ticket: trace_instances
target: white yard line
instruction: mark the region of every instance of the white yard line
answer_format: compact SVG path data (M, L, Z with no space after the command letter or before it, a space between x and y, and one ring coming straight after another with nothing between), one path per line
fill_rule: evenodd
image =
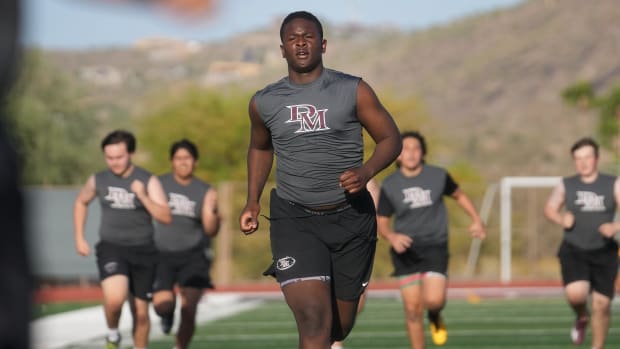
M97 306L49 316L31 322L31 349L56 349L74 345L86 344L92 341L101 342L107 331L107 327L104 320L103 306ZM237 313L257 307L263 301L254 299L250 300L234 293L211 293L204 296L198 306L197 317L197 323L202 323L233 315ZM119 328L123 336L123 347L131 343L131 317L129 307L126 303L122 313ZM151 338L157 338L163 336L159 324L159 318L151 307L150 311L151 327ZM175 328L179 325L179 308L175 313Z

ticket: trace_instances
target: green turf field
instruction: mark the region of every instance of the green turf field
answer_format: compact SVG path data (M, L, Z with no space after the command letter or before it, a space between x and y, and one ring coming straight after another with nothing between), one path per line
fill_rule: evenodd
M510 349L545 349L576 348L569 341L569 329L573 320L573 315L563 299L559 298L531 299L482 300L477 304L471 304L464 300L450 300L444 314L449 333L449 338L445 348ZM297 338L295 326L290 312L283 301L266 301L262 307L199 327L194 338L194 348L240 349L289 349L297 347ZM345 349L363 348L368 349L408 349L401 302L396 298L386 299L370 298L353 331L345 343ZM620 325L612 325L610 331L606 348L620 348ZM152 349L169 349L173 347L173 337L167 337L162 340L154 341L148 346ZM614 305L613 314L616 323L620 323L620 305ZM589 348L589 335L581 348ZM427 335L427 347L434 347ZM159 326L158 319L154 319L153 326Z
M82 302L66 302L56 303L34 304L32 306L32 313L33 311L32 319L37 319L42 317L61 313L79 309L93 306L101 304L101 302L89 301Z

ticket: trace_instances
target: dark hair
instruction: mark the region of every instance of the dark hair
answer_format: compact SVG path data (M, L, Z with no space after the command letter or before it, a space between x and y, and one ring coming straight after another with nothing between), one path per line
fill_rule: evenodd
M281 25L280 30L280 36L282 43L284 40L284 27L290 22L295 19L303 19L308 20L312 22L316 25L320 35L320 39L323 40L323 28L320 22L316 16L309 12L305 11L297 11L289 14L285 17Z
M571 148L571 154L574 154L575 151L581 148L586 146L590 146L594 148L594 152L596 157L598 158L599 154L599 146L598 144L593 138L589 137L584 137L575 142Z
M136 148L136 140L134 136L131 132L124 130L115 130L106 135L101 142L101 148L103 152L105 146L113 144L125 143L128 153L134 153Z
M188 151L192 156L194 160L198 160L199 156L198 154L198 150L195 144L190 141L186 139L182 139L172 144L170 150L170 159L172 159L177 151L180 149L184 149Z
M425 164L425 161L424 156L425 158L427 152L427 148L424 136L419 132L417 131L405 131L401 133L401 140L404 140L406 138L413 138L417 139L420 145L422 153L422 156L421 163ZM397 168L401 168L401 164L399 160L396 160L395 164Z
M427 147L426 142L424 137L420 132L416 131L406 131L401 134L401 139L403 140L406 138L414 138L418 140L420 144L422 152L423 157L427 154Z

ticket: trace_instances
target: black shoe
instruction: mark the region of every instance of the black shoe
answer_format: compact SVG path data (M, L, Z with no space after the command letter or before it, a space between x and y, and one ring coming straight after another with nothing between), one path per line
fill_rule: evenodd
M172 315L168 317L161 317L161 328L163 333L166 334L170 334L173 324L174 316Z

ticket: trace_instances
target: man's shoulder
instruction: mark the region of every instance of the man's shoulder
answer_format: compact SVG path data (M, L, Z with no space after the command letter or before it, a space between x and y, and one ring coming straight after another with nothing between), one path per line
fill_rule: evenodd
M396 170L387 176L383 181L381 186L384 187L389 187L399 182L404 178L400 170Z
M422 169L428 173L435 174L448 174L448 171L444 168L436 165L424 164Z
M615 180L619 178L618 176L612 174L606 173L599 173L599 175L603 178L610 180Z
M160 180L167 179L171 177L172 177L172 173L170 172L165 172L167 173L160 174L158 177Z
M327 75L332 77L334 78L349 79L353 79L358 80L362 78L358 76L357 76L347 73L337 70L328 68L324 68Z
M209 190L208 189L212 187L212 185L206 181L194 176L192 180L192 185L193 185L198 189L205 192Z
M261 89L255 92L254 97L261 96L268 94L271 92L284 88L287 84L287 79L288 78L284 77L280 79L267 85Z
M169 183L173 182L173 175L171 172L167 172L158 176L157 177L162 184L163 185L169 184Z

